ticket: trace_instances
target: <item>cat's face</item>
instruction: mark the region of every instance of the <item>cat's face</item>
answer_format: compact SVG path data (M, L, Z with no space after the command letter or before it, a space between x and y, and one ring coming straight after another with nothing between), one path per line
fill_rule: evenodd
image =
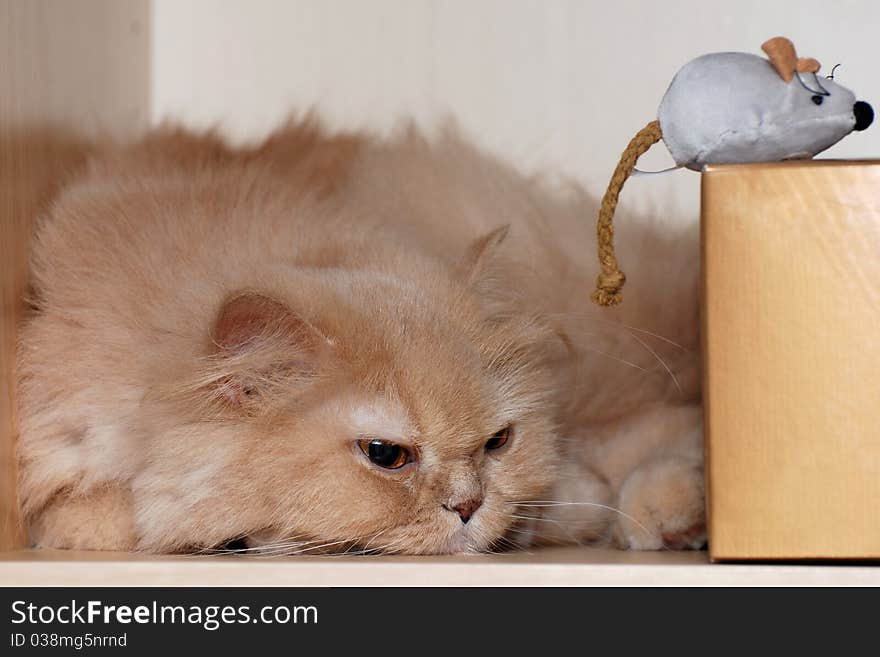
M417 553L481 551L505 546L518 519L518 503L545 499L559 461L550 381L545 362L552 331L532 320L491 320L460 288L436 281L411 286L383 276L341 274L300 281L297 301L258 291L244 292L223 302L212 336L210 369L202 374L203 385L188 388L210 399L186 424L185 437L166 430L153 446L154 472L145 472L135 483L139 528L146 548L210 547L240 536L267 552L367 551Z

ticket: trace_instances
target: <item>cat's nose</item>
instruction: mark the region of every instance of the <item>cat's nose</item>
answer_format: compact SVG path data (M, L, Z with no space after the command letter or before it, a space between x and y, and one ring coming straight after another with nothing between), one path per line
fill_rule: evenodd
M482 498L474 498L449 506L443 505L446 510L457 512L463 524L467 524L473 515L483 503Z

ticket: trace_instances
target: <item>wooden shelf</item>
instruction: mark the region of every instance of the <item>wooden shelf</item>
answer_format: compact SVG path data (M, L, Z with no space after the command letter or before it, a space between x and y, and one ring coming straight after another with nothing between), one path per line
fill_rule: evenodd
M626 552L585 548L564 548L514 554L480 555L464 557L353 557L315 556L281 557L199 556L177 557L112 553L26 550L0 553L0 586L314 586L479 586L483 585L522 586L685 585L689 586L766 585L880 585L880 566L865 565L729 564L709 564L706 552Z

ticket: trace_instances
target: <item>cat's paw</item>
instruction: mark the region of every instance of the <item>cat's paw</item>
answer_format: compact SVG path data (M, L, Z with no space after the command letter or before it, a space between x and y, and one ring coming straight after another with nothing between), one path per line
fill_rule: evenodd
M108 487L80 496L72 496L63 493L58 495L44 508L30 519L29 527L32 542L36 547L62 549L131 551L136 545L130 496L128 492L115 487Z
M613 537L618 546L625 549L642 550L677 549L701 549L706 543L705 490L702 466L699 462L687 459L668 458L649 462L636 469L622 485L619 497L619 509L621 513L616 522Z

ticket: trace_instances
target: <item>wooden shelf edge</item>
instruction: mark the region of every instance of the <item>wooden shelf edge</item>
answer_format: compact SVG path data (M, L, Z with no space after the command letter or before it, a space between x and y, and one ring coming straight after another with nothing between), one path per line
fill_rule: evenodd
M0 585L5 586L453 586L771 586L775 585L816 586L880 586L880 565L709 564L706 553L635 553L577 548L541 551L533 554L485 555L470 557L316 557L256 558L234 557L166 557L105 553L77 553L54 551L24 551L0 553Z

